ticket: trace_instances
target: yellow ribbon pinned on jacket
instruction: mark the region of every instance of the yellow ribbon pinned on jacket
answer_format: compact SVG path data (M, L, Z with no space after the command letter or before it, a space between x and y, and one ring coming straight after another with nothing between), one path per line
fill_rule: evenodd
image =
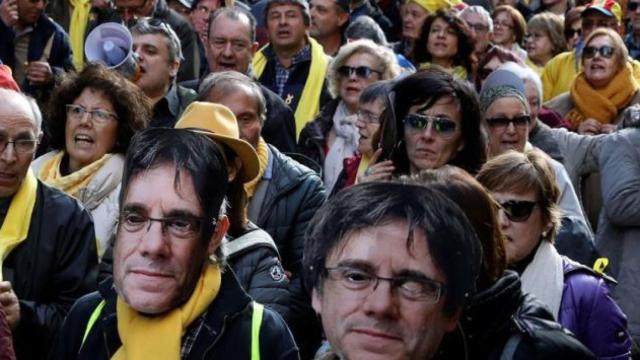
M77 71L81 71L84 67L84 37L89 17L91 5L91 0L68 0L73 8L70 21L69 32L70 44L72 51L72 59L74 67Z
M37 191L37 179L30 168L18 190L11 201L8 212L0 229L0 281L2 281L2 269L3 261L14 248L27 238L34 207L35 206Z
M306 82L296 109L293 109L296 122L296 141L301 131L307 123L314 119L319 112L320 108L320 98L324 81L328 70L329 62L321 45L311 37L307 37L311 50L311 62L308 76ZM259 80L267 64L268 60L264 53L265 46L257 52L253 59L252 65L255 73Z
M186 329L196 318L202 314L216 297L220 288L221 280L221 273L218 264L208 263L196 285L192 294L188 301L180 307L172 310L165 314L157 316L149 316L139 313L123 301L121 297L118 297L116 307L118 332L122 345L113 356L113 360L170 359L180 359L181 339Z
M594 262L593 269L594 271L600 274L604 274L604 270L608 267L609 262L608 258L601 257L603 258L599 258Z

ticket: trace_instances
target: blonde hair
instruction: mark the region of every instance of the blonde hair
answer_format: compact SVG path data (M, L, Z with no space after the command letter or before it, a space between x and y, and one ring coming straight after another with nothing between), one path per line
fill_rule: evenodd
M598 28L591 33L587 38L585 42L585 47L595 38L599 36L607 36L612 40L613 46L615 50L616 62L618 66L618 70L622 69L626 64L629 57L629 53L625 44L623 40L619 34L615 31L609 28ZM584 54L581 60L584 65Z
M543 32L550 39L553 46L553 54L554 56L566 50L566 40L564 36L564 25L562 17L556 14L548 12L543 12L532 17L528 22L527 27L529 32L536 31Z

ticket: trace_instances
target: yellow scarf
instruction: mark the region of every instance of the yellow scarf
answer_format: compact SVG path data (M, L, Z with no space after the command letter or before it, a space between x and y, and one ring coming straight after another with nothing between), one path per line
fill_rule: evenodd
M570 95L575 107L567 113L566 117L576 129L586 118L593 118L603 123L609 124L614 122L620 110L624 109L632 100L639 88L638 84L633 76L633 70L631 64L627 63L625 67L615 75L615 76L605 88L597 90L592 88L587 81L583 70L581 71L571 84Z
M296 139L298 139L301 131L308 122L314 119L320 110L320 106L319 102L325 77L327 73L329 62L321 45L312 38L307 36L311 49L311 62L308 76L294 115L296 120ZM268 60L264 53L265 46L255 54L252 64L255 74L259 80L267 64Z
M216 297L220 288L221 280L220 268L217 264L209 263L198 281L194 290L188 301L180 307L172 310L166 314L158 316L146 316L129 307L119 296L117 300L117 314L118 332L122 345L111 359L118 360L159 359L180 359L181 341L182 336L187 328L196 318L202 314Z
M258 156L259 164L259 173L257 177L250 181L244 184L245 193L247 194L247 200L251 199L255 192L257 186L261 180L268 165L268 159L269 153L267 144L264 139L260 136L256 151Z
M36 202L37 188L37 180L31 169L29 169L21 185L11 201L8 212L0 229L0 281L2 281L2 266L4 260L14 248L27 238L34 207Z
M84 36L89 17L91 5L91 0L68 0L73 9L71 16L69 30L70 45L73 53L73 63L76 70L81 71L84 66Z
M39 179L48 185L60 190L73 197L77 197L78 191L87 187L87 186L95 176L97 172L110 158L112 154L106 154L98 160L66 176L61 175L60 170L60 164L66 152L60 151L44 163L38 174Z

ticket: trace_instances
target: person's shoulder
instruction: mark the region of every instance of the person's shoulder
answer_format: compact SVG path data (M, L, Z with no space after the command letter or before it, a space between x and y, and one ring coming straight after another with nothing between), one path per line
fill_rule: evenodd
M38 185L42 198L44 214L43 215L47 222L52 223L50 224L56 223L69 225L73 222L77 222L79 216L85 216L90 223L91 221L90 216L84 206L79 201L63 192L38 180ZM80 224L72 224L76 226Z

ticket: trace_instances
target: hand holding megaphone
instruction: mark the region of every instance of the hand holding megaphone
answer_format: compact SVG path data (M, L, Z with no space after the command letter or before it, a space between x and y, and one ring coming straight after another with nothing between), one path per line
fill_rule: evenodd
M130 31L123 25L118 23L108 22L100 25L90 32L85 41L85 56L88 62L95 63L99 63L111 69L116 70L132 81L135 81L140 75L140 69L137 62L137 55L132 51L133 41Z

